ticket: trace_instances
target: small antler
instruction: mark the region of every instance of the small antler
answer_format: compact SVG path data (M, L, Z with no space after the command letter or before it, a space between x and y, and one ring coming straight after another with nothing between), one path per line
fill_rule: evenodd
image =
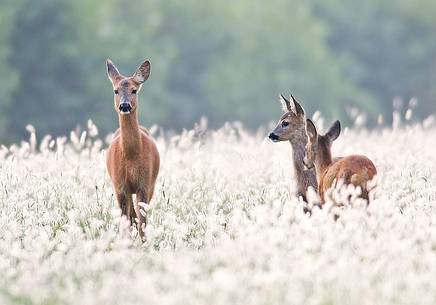
M305 113L303 108L302 107L293 95L291 93L291 97L293 101L295 109L297 115L304 116Z
M290 101L287 99L281 94L280 96L282 104L283 111L285 112L292 111L292 109Z

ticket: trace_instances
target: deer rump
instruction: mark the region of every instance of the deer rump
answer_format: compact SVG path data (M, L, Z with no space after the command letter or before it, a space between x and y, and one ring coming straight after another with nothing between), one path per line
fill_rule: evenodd
M346 185L352 184L356 187L360 187L362 191L361 198L368 200L368 182L372 180L377 173L376 167L370 159L362 155L351 155L340 159L335 162L329 167L326 170L319 182L319 194L322 199L329 188L337 186L334 184L341 180Z

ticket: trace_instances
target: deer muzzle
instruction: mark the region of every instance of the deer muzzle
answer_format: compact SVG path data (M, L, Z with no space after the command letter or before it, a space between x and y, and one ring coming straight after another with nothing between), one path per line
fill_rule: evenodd
M119 107L119 110L121 114L129 114L132 108L130 104L128 103L121 103Z
M121 114L128 114L131 112L132 108L129 98L124 94L122 94L120 99L119 110Z
M279 141L279 136L275 134L272 132L269 134L269 139L270 139L275 142Z

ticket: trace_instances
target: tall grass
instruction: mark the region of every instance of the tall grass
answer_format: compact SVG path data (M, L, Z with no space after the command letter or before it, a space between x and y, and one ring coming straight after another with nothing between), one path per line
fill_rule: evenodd
M83 133L72 133L70 138L37 137L32 127L27 127L31 134L30 141L0 149L0 304L320 304L436 304L436 127L430 119L425 122L371 130L360 127L346 129L333 146L334 155L361 153L371 158L379 169L378 186L374 200L368 209L356 201L336 211L341 216L335 222L331 209L314 209L312 217L303 214L303 205L293 195L294 180L292 174L291 151L289 143L272 144L265 139L266 129L252 134L235 122L215 131L199 127L174 136L166 135L156 128L152 128L161 156L161 170L150 210L146 244L142 244L120 216L105 167L105 141L98 138L96 127L91 122Z

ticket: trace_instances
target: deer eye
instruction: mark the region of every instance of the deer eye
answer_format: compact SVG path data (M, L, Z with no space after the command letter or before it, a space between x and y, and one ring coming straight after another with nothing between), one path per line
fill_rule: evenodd
M136 94L137 92L137 90L132 90L132 94Z
M118 94L118 90L114 90L114 94Z
M282 122L282 127L287 127L289 124L289 122L285 121Z

